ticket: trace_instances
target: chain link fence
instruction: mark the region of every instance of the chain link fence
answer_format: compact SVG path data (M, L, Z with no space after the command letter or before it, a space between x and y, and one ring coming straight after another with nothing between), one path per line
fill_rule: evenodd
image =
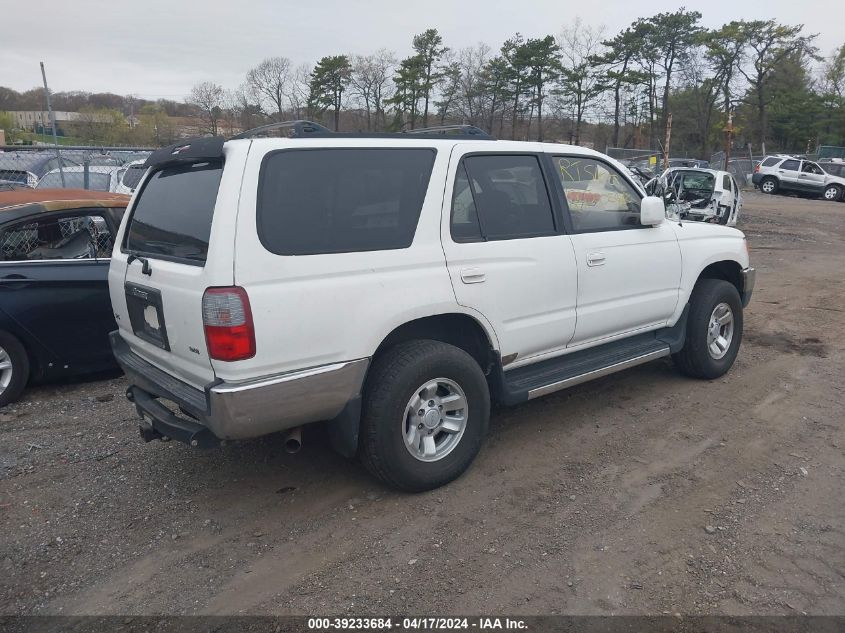
M44 189L67 188L131 194L144 172L143 163L154 149L143 147L102 147L62 146L58 148L46 146L0 146L0 191L27 188Z

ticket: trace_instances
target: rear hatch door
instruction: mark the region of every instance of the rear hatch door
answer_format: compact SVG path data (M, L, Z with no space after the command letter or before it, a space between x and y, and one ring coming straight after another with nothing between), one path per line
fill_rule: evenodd
M233 284L233 242L241 171L221 155L220 159L154 166L142 182L121 230L119 254L115 248L110 277L111 298L121 335L135 352L157 367L198 388L202 388L214 380L214 372L207 352L202 316L202 299L205 289L212 286L228 286Z

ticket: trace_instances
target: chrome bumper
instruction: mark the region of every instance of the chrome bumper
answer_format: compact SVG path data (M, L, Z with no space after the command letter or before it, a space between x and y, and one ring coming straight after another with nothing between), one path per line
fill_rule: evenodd
M110 334L114 355L132 385L127 393L146 422L163 435L191 443L201 431L209 431L218 439L230 440L252 438L292 428L306 423L333 419L341 413L349 402L359 397L369 362L368 358L318 367L242 383L217 382L206 385L204 390L196 389L154 366L133 352L117 331ZM182 418L158 402L158 398L174 402L187 417ZM193 433L180 433L184 428L193 429Z
M750 302L756 279L756 270L752 267L741 270L741 279L742 285L741 296L743 308L747 306Z

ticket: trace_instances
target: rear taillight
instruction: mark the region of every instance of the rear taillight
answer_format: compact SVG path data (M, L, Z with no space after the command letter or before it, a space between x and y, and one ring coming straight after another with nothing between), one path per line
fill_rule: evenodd
M754 173L759 173L760 169L760 164L757 164L754 169Z
M202 302L203 321L208 352L211 359L225 361L245 360L254 356L256 352L254 326L248 296L242 287L219 287L206 289Z

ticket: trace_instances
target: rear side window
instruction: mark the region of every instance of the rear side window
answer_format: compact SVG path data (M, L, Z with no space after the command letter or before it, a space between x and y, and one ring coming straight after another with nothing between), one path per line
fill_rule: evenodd
M348 149L288 150L271 153L264 159L259 184L257 218L258 236L265 248L277 255L304 255L398 249L407 248L412 244L430 178L436 151L430 149L352 148Z
M786 170L797 171L799 168L799 161L795 160L786 160L781 164L780 169Z
M768 157L770 158L766 158L762 163L762 166L766 167L770 167L775 165L781 160L775 157Z
M157 171L148 179L139 196L131 216L124 246L126 251L154 257L179 260L202 265L206 259L214 209L223 168L222 163L199 163L168 168Z
M731 178L729 175L725 174L724 176L723 174L723 179L722 188L726 191L730 192L731 190Z
M469 204L465 194L461 196L461 173L456 179L456 198L453 208L453 232L463 215L471 223L473 208L477 211L484 238L490 240L527 238L553 234L555 229L551 206L541 168L537 157L532 155L476 155L465 158L463 162L469 179L469 190L474 201L473 207L469 207L466 213L462 213L461 202L465 200Z

